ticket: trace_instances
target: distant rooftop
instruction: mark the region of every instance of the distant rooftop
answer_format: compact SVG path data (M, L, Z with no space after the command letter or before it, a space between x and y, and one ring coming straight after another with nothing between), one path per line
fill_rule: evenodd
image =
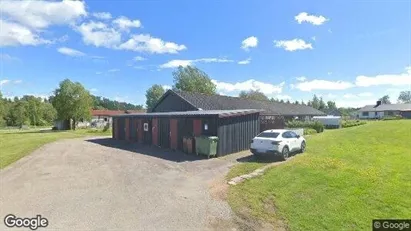
M378 106L374 105L367 105L359 110L359 112L378 111L406 111L411 110L411 104L382 104Z
M263 110L249 109L243 109L241 110L213 110L201 111L203 110L195 111L187 111L165 112L146 113L132 114L127 114L117 115L114 117L170 117L175 116L173 117L186 116L217 116L221 118L225 117L229 117L243 115L258 113L262 111Z

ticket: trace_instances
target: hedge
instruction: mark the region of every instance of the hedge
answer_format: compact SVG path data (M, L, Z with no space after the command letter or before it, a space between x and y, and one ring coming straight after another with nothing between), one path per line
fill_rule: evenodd
M317 132L317 131L311 128L305 128L304 131L304 135L309 135L318 133Z
M295 121L290 121L286 123L286 126L289 128L302 128L306 129L309 128L313 129L318 133L323 132L324 128L324 126L321 122L317 121L303 121L293 120Z
M381 119L385 120L398 120L402 119L402 116L401 115L398 115L394 116L386 116Z
M344 120L343 122L342 120L341 126L342 128L346 128L356 126L362 125L366 124L366 121L354 120Z

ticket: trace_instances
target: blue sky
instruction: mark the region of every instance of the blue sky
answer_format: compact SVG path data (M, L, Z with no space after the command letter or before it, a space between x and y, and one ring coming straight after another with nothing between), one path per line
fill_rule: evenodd
M271 97L294 100L309 100L314 93L321 96L326 100L335 100L339 106L360 106L373 103L380 97L388 93L395 102L400 90L411 90L411 1L227 1L146 1L35 1L2 1L0 21L0 44L1 52L0 89L7 98L27 94L48 97L57 86L65 78L81 82L91 93L123 101L140 104L145 104L145 92L152 84L160 84L166 87L173 84L172 71L179 65L195 65L207 73L217 85L218 93L235 96L242 90L260 90Z

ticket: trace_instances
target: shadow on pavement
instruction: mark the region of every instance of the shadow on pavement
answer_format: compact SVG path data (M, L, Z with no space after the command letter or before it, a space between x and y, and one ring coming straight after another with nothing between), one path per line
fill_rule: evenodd
M198 156L194 154L187 154L180 151L175 151L168 149L163 149L159 147L140 144L133 142L129 142L121 140L117 140L110 138L98 138L94 139L87 139L86 141L107 147L119 149L128 151L133 152L140 155L145 155L154 157L175 162L181 162L203 160L208 158L202 156Z

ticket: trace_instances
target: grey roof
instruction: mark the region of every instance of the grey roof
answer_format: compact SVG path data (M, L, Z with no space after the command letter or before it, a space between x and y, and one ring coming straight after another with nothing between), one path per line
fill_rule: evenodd
M226 117L240 116L242 115L253 114L261 112L263 110L249 109L243 109L241 110L210 110L202 111L204 110L194 111L186 111L164 112L143 113L127 114L126 114L114 116L112 117L169 117L190 116L217 116L221 118Z
M239 98L240 97L234 97L218 95L207 95L198 93L186 92L179 91L177 92L170 90L165 94L169 94L173 93L178 95L196 108L204 110L235 110L247 108L251 109L255 109L264 110L263 114L275 115L296 116L300 116L307 115L311 116L318 115L326 115L322 112L309 106L284 103L267 101L262 101Z
M377 107L375 106L377 105L367 105L359 110L359 112L379 111L402 111L411 110L411 104L382 104Z

